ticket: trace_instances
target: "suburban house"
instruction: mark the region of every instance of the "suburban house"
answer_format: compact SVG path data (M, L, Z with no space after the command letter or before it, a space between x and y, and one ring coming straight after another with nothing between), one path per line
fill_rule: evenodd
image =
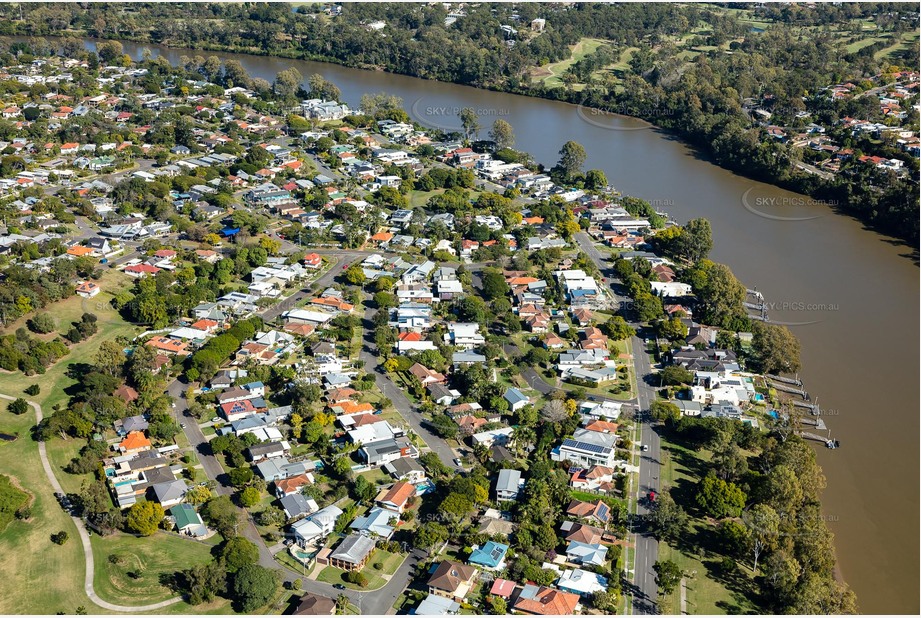
M595 573L579 569L569 569L564 571L555 584L560 590L584 597L589 597L596 592L607 590L608 580L604 577Z
M617 457L615 446L618 439L617 435L587 430L583 428L575 431L572 438L564 439L562 444L551 452L551 459L555 461L568 461L586 467L598 465L612 468L616 467Z
M505 569L505 557L509 549L509 545L495 542L490 540L481 546L474 546L470 556L468 562L482 567L487 570L493 570L500 571Z
M306 546L319 539L324 538L330 534L334 529L338 517L342 515L342 510L334 505L330 505L303 519L293 525L291 529L297 542L302 546Z
M298 605L295 609L292 615L310 616L329 615L335 615L336 609L336 603L334 599L324 596L311 593L307 593L302 596Z
M400 520L400 512L375 506L368 511L364 516L357 517L350 525L351 529L360 534L374 538L390 539L394 531Z
M518 389L513 387L507 389L504 395L505 400L509 403L510 410L514 412L522 408L530 403L530 399Z
M604 524L610 521L610 507L600 499L595 502L589 502L578 500L573 500L568 506L566 510L567 515L587 520L592 520Z
M188 490L188 486L184 480L172 480L150 486L149 491L150 497L161 505L165 509L178 505L183 499Z
M501 501L506 500L516 500L524 482L521 477L521 472L517 470L507 469L500 470L496 484L496 490L497 500Z
M438 565L431 574L427 582L429 593L447 597L462 602L473 587L477 579L479 572L475 567L448 560L445 560Z
M170 509L169 514L174 520L176 529L179 533L194 537L202 537L208 535L208 530L200 516L192 505L186 504L178 504Z
M604 566L606 562L608 548L599 544L590 544L577 541L571 541L566 550L567 560L576 564L592 566Z
M414 484L426 479L426 473L417 460L410 457L401 457L382 466L383 470L392 477L397 480L406 481Z
M410 483L403 481L396 483L388 489L384 490L376 497L375 501L379 506L396 511L402 514L407 506L407 502L416 494L416 487Z
M377 441L364 443L358 452L363 461L370 466L380 466L402 458L408 457L413 459L418 458L419 454L418 450L406 436L385 438Z
M305 515L319 511L317 503L312 499L307 498L303 495L299 493L284 495L279 501L282 509L289 520L298 518Z
M119 452L123 455L129 455L139 453L139 452L149 450L152 446L151 442L142 431L132 431L119 443L118 448Z
M458 614L460 610L460 604L452 599L430 593L412 612L416 615L435 616L454 615Z
M342 541L328 557L328 561L330 565L347 571L357 571L362 569L373 552L376 546L375 541L369 537L358 534L351 534Z
M91 298L97 296L101 290L98 284L91 282L82 282L75 289L76 294L84 298Z
M514 610L525 614L538 615L554 615L558 616L574 614L579 606L580 599L578 595L533 584L527 584L520 593L517 600L513 606Z

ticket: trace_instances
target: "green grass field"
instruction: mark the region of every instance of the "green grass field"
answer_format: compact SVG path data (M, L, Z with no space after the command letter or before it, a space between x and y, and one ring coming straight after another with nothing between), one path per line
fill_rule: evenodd
M4 530L9 523L13 521L16 513L20 508L28 504L30 497L26 492L15 486L11 478L5 475L0 475L0 533Z
M104 537L93 535L91 539L96 569L94 580L95 591L103 600L124 605L141 605L163 601L173 597L177 594L164 584L165 579L178 571L210 561L211 545L164 533L158 533L149 537L136 537L120 533Z
M5 403L0 403L0 432L21 436L13 442L0 441L0 466L4 473L14 478L25 490L33 495L32 518L28 521L13 520L0 534L0 580L4 581L4 594L0 596L0 614L30 613L37 614L73 613L79 605L85 606L93 612L102 611L89 602L83 591L84 571L84 558L73 522L57 504L40 462L37 443L30 439L29 430L35 422L35 414L31 411L21 416L15 416L6 411ZM62 530L67 531L71 539L61 547L50 542L50 535ZM5 394L17 396L20 392L10 392L5 380L0 388Z
M552 88L562 86L563 84L559 77L574 64L594 52L602 45L606 43L603 39L585 38L571 47L571 53L570 57L558 62L552 63L540 68L538 75L546 86Z
M130 279L118 271L108 270L99 281L103 291L91 300L73 296L45 308L42 312L51 313L57 322L57 333L64 332L69 329L72 322L79 320L85 311L97 315L98 332L90 338L72 347L70 353L49 368L43 375L26 376L20 372L2 372L2 392L16 397L31 384L38 384L42 391L30 399L42 406L46 414L50 414L52 406L67 402L68 396L65 389L77 382L66 375L68 367L74 364L89 363L103 341L114 339L118 336L132 337L142 330L126 322L110 304L113 294L128 286ZM14 333L19 326L24 326L27 318L22 318L5 329L2 334ZM48 334L49 339L56 336Z
M729 577L721 572L718 565L723 557L711 554L704 558L697 548L709 545L713 528L708 522L691 517L688 532L682 536L687 542L678 548L663 542L658 545L658 561L671 560L681 567L687 579L687 610L689 614L734 614L757 613L759 608L747 598L751 587L750 571L740 564L739 570ZM710 453L692 451L663 438L661 444L664 452L661 476L663 487L671 487L673 495L680 504L690 495L699 479L699 467L710 460ZM660 610L664 613L680 613L680 586L672 594L661 598Z

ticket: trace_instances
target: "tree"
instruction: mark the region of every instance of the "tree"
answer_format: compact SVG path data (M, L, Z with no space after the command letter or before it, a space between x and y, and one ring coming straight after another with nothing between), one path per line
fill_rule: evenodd
M7 410L13 414L18 415L24 414L29 410L29 406L26 400L21 398L18 398L11 402L7 406Z
M553 423L560 423L570 418L570 415L563 401L559 399L551 399L540 409L540 417L544 422Z
M614 340L625 340L635 335L635 331L626 321L622 316L615 316L604 324L604 329L608 337Z
M563 174L566 179L570 179L579 173L587 155L583 146L577 142L570 140L565 143L559 152L560 158L558 165Z
M474 108L466 107L459 112L460 119L464 130L465 136L468 140L472 138L475 139L480 129L479 118Z
M207 486L197 485L188 490L185 496L185 501L190 504L195 505L204 504L213 497L213 493Z
M756 504L742 516L749 533L749 550L753 557L753 571L757 571L758 559L764 551L772 550L778 541L780 525L780 518L775 510L766 504Z
M189 604L196 605L213 601L216 595L225 591L227 573L223 563L219 561L212 561L206 564L195 566L182 572L183 588L187 592Z
M135 504L130 508L127 515L126 524L130 530L144 536L151 536L156 532L165 515L163 507L156 502L144 501Z
M685 339L689 332L688 328L680 318L676 317L672 317L659 323L659 331L662 336L671 341L675 341Z
M292 67L276 74L276 76L273 87L276 94L282 98L289 101L295 99L298 90L302 81L302 76L296 68Z
M453 492L446 496L439 506L439 511L443 516L449 520L456 521L460 520L470 513L474 506L473 497L465 494Z
M235 468L231 470L228 476L231 484L235 487L242 487L251 482L254 477L254 474L252 468L248 466L242 466L244 467Z
M596 609L607 615L613 615L617 613L618 605L618 595L610 590L598 590L592 594L592 606Z
M237 605L239 612L251 614L271 601L277 593L279 588L278 572L253 564L241 566L233 578L232 593Z
M755 321L752 325L753 336L752 341L752 349L755 354L761 373L794 373L800 370L800 345L799 341L786 326L771 324Z
M56 533L52 534L50 538L55 544L62 545L68 540L69 536L67 532L62 530Z
M509 286L501 272L495 269L490 268L484 270L482 274L483 296L488 300L494 300L500 298L506 298L510 292Z
M35 333L44 334L52 332L55 328L55 321L50 313L39 313L27 321L28 328Z
M608 182L605 174L602 170L596 169L587 171L584 184L586 188L590 190L599 190L605 188L608 184Z
M683 228L683 233L681 237L682 255L689 263L696 263L706 258L713 247L711 224L706 218L696 218L688 222Z
M364 284L366 280L366 277L363 270L360 265L356 263L348 268L345 273L345 278L348 283L359 286Z
M661 384L667 386L688 385L693 384L694 378L694 374L690 371L678 365L670 365L661 371L659 375Z
M357 499L360 501L368 503L372 502L377 492L375 485L370 482L363 476L359 476L356 480L353 486L353 492Z
M106 63L110 63L114 60L121 57L124 53L122 44L118 41L106 41L98 44L96 50L100 60Z
M688 516L681 506L676 504L669 491L663 491L657 497L650 510L649 519L652 528L657 537L663 540L674 540L679 538L687 528Z
M449 530L443 525L437 522L431 521L426 521L417 527L413 536L413 545L420 549L430 550L444 543L450 536Z
M122 367L126 361L126 357L123 346L112 340L103 341L93 358L93 364L97 370L110 375L115 375L121 372Z
M209 522L223 537L228 538L236 535L240 517L238 509L233 504L228 496L217 496L208 501L202 508L201 512L205 520Z
M681 412L677 405L671 402L655 400L651 403L649 410L654 419L661 422L668 421L675 422L681 418Z
M259 549L254 543L242 536L238 536L230 539L225 543L221 550L220 555L223 559L229 573L234 573L244 566L256 564L259 560Z
M678 564L670 560L658 561L652 566L656 574L656 581L660 594L664 596L672 593L680 582L683 574L681 569Z
M495 143L496 150L502 150L514 146L515 140L514 131L511 125L503 119L499 118L494 123L489 135L491 140Z
M240 503L243 507L248 508L252 507L259 503L260 499L260 493L258 489L252 486L246 486L239 494Z
M695 498L696 504L706 513L713 518L735 517L740 514L745 505L746 497L743 491L738 486L717 477L715 471L711 470L698 485L698 489Z

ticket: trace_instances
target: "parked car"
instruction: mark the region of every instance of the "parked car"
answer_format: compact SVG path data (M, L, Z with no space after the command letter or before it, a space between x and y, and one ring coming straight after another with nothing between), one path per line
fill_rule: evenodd
M643 452L647 452L649 450L649 446L645 444L641 446L641 448Z

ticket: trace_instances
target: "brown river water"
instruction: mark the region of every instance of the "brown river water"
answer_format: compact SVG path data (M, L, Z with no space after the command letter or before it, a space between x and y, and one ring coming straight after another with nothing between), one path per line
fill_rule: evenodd
M919 320L919 269L909 247L863 228L861 224L801 195L749 180L717 167L672 137L641 121L557 102L328 64L249 55L214 53L222 59L236 58L251 75L272 81L276 73L294 65L305 78L318 72L341 88L345 102L356 108L363 93L385 92L400 96L414 119L428 126L459 130L458 109L471 106L480 113L483 137L496 118L505 118L514 128L517 148L531 153L538 161L552 166L567 139L583 144L588 154L585 169L600 168L621 192L645 199L680 223L697 216L711 220L714 239L713 259L727 264L745 284L764 293L772 321L787 323L802 343L802 381L827 414L826 422L842 448L829 451L817 443L819 460L829 481L823 496L824 514L834 535L840 572L857 594L861 613L919 613ZM125 52L138 59L145 47L176 64L180 56L210 53L125 42Z

